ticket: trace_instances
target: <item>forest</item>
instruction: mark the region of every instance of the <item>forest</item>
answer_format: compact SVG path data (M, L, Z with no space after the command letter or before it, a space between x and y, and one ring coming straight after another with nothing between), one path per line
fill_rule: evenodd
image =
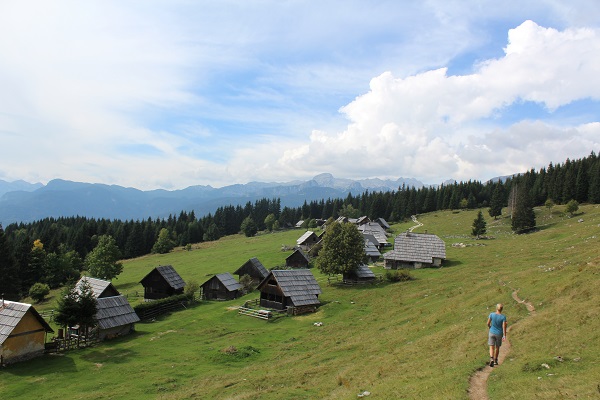
M176 246L184 246L194 243L217 240L222 236L236 234L250 221L255 228L251 232L291 228L300 220L305 221L303 227L315 227L315 220L341 216L354 217L365 215L371 218L381 217L391 222L406 220L412 215L441 210L489 208L489 216L496 218L500 216L504 207L513 205L516 188L523 203L528 207L572 202L600 204L600 159L593 151L589 156L578 160L571 160L513 176L484 183L477 181L458 182L436 187L402 187L390 192L366 192L356 195L348 194L346 198L326 199L304 203L300 208L281 207L280 199L261 199L243 206L228 205L217 208L215 212L198 218L193 211L185 211L163 218L127 221L87 218L83 216L48 218L29 223L14 223L0 229L0 291L7 299L18 300L27 294L32 285L40 282L55 288L76 279L86 267L85 259L98 245L102 237L110 236L118 249L118 255L125 260L154 252L165 252ZM530 216L523 226L528 229L515 229L516 233L536 227Z

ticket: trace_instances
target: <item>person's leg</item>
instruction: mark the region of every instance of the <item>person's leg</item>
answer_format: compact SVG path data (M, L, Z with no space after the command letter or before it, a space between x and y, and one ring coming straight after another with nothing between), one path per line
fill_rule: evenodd
M495 350L495 354L494 359L496 365L498 364L498 360L500 348L499 346L496 346Z
M493 367L494 365L494 355L496 352L497 347L492 345L490 347L490 360L489 365Z

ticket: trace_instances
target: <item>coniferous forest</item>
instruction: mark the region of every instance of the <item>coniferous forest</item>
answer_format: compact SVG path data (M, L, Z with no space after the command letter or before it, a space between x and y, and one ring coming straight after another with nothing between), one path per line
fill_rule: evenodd
M326 199L305 203L300 207L281 207L281 199L263 199L241 206L221 206L213 213L198 218L193 211L183 211L168 218L124 221L88 218L82 216L47 218L27 224L15 223L0 229L0 291L7 299L18 300L25 295L33 284L40 282L56 287L78 278L85 266L84 259L98 244L100 237L109 235L113 238L122 258L131 258L155 252L163 252L173 247L206 241L218 240L222 236L239 233L245 220L252 220L258 231L284 229L294 226L300 220L304 220L306 227L314 226L314 220L341 216L354 217L365 215L371 218L381 217L392 222L405 220L412 215L440 210L489 208L489 216L499 218L504 207L514 207L516 215L524 215L524 222L514 230L518 233L536 228L533 212L516 212L519 205L527 208L551 204L564 204L573 200L579 203L600 203L600 159L593 151L588 157L576 160L567 160L561 164L551 164L537 171L533 170L501 180L485 182L471 181L438 186L417 188L404 186L390 192L367 192L357 195L348 194L346 198Z

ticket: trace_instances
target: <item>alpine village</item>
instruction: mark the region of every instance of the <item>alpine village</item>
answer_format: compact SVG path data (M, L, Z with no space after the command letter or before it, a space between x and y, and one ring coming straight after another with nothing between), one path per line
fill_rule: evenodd
M483 183L474 180L420 188L402 187L390 192L371 192L304 203L301 207L281 207L280 199L261 199L243 206L227 205L199 218L190 210L161 219L119 221L78 216L41 219L30 223L12 223L0 229L0 398L43 398L226 398L230 399L289 398L460 398L469 396L470 380L486 368L485 319L496 303L504 303L510 319L512 348L496 378L488 382L490 394L501 392L501 380L511 373L514 385L537 385L540 398L596 398L600 396L598 280L600 276L600 159L593 151L590 156ZM545 340L540 333L565 332ZM569 321L554 320L566 311Z

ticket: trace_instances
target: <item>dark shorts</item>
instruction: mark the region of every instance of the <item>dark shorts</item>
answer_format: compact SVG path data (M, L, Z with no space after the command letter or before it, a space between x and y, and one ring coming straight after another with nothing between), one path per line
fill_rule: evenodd
M488 345L491 346L501 347L503 338L502 334L494 334L490 332L489 335L488 341Z

